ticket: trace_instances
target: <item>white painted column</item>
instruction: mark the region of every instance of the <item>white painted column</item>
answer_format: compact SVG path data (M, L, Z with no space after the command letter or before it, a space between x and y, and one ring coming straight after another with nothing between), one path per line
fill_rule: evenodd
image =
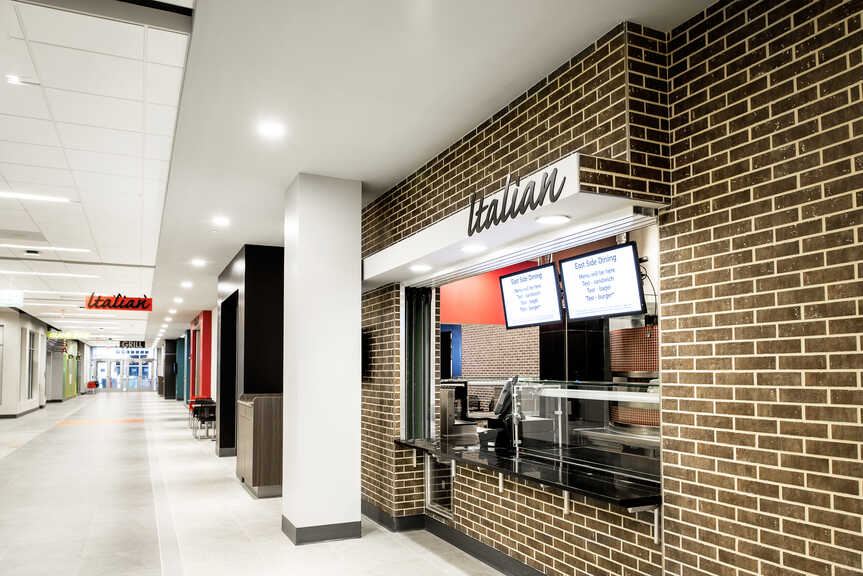
M360 536L361 308L361 183L301 173L288 188L285 197L284 340L282 529L295 544Z

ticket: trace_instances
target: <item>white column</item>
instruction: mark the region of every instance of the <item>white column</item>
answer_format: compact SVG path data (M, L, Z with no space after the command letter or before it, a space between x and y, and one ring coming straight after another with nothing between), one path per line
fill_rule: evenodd
M285 194L284 340L282 529L295 544L360 536L361 307L361 182L300 173Z

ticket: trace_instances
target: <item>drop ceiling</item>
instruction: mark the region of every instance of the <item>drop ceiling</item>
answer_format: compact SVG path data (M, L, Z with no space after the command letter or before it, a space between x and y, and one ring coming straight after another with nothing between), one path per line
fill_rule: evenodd
M0 50L6 54L0 74L20 77L20 83L11 83L0 77L0 191L60 197L70 200L64 204L0 198L0 243L37 247L38 254L29 254L22 248L0 248L0 288L25 290L24 311L58 328L91 332L93 342L112 339L143 339L149 314L141 312L89 312L82 309L85 295L92 292L136 296L152 294L154 269L177 112L187 51L188 34L113 18L106 18L29 3L0 1L7 36L3 36ZM80 248L89 252L57 252L50 247Z

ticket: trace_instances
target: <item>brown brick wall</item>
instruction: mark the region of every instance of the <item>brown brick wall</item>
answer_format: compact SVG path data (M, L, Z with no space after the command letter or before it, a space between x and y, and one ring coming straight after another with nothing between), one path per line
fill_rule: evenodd
M363 294L362 307L362 328L367 348L368 364L362 385L362 415L361 482L363 498L393 516L420 515L423 511L423 470L421 458L413 467L411 451L397 449L394 440L400 436L400 358L399 339L400 306L398 285L391 284Z
M545 489L536 484L505 477L503 493L498 493L498 474L477 467L459 465L453 489L453 527L547 575L584 575L597 576L611 574L634 576L657 576L662 573L662 557L660 545L653 543L653 517L651 513L632 514L603 502L571 494L570 513L564 515L562 491L554 489Z
M363 257L368 256L410 235L467 206L471 194L476 191L487 194L500 189L507 174L525 176L575 151L607 158L627 158L627 103L624 25L620 25L542 80L507 106L363 209Z
M462 378L489 377L510 377L515 375L537 377L539 373L539 327L530 327L513 330L507 330L505 326L488 324L463 324L462 329Z
M847 576L861 573L863 495L861 354L863 291L863 135L861 1L721 1L673 31L668 40L673 207L661 217L661 344L666 573L672 575L797 575Z

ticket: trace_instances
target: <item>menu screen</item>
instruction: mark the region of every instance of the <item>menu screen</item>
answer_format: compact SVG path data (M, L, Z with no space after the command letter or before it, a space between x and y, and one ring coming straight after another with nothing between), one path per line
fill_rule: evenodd
M526 270L500 277L501 292L507 328L515 328L557 322L562 320L561 304L556 269L553 263L543 266Z
M643 314L646 310L637 253L635 243L628 243L578 256L567 260L561 261L560 265L568 316L571 319L579 319L637 314Z

